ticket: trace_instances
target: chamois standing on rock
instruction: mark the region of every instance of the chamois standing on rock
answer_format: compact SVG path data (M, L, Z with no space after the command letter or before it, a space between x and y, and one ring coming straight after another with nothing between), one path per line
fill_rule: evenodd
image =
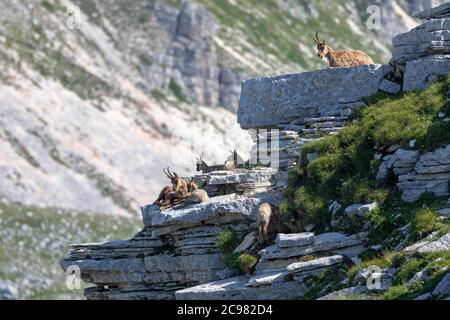
M264 243L268 242L268 229L269 225L272 215L272 208L270 204L268 203L264 203L262 204L261 204L258 210L257 223L258 226L259 242L260 245Z
M350 67L359 65L370 64L374 64L374 63L371 57L362 51L358 50L353 51L351 50L335 51L329 46L325 40L321 41L318 36L318 32L316 32L316 37L310 36L317 44L318 56L322 59L327 59L330 67Z

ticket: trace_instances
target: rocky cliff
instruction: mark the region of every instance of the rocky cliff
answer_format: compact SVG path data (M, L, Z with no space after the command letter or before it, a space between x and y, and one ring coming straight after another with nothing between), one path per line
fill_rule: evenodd
M394 102L401 85L388 80L397 71L393 65L366 65L346 69L340 68L243 81L238 120L243 128L260 130L254 138L255 149L264 152L271 149L269 157L271 168L265 168L260 161L255 168L218 171L195 177L213 197L207 203L163 211L153 205L141 208L145 228L131 240L72 246L62 265L65 270L74 265L80 269L82 280L96 284L84 292L89 299L315 299L340 299L354 297L363 299L390 298L441 299L450 296L448 276L450 246L447 199L449 195L448 156L449 140L438 140L445 146L424 154L413 141L406 150L397 144L371 147L376 163L378 180L387 179L385 186L390 192L389 182L396 184L405 201L412 202L425 195L424 202L404 203L384 198L372 203L355 203L344 208L338 201L345 200L328 198L327 219L331 223L302 225L303 232L286 232L281 216L274 222L270 244L263 246L257 245L255 233L257 209L261 203L268 202L278 208L283 200L283 193L297 183L305 189L315 167L327 166L324 180L317 179L319 185L330 178L327 173L336 171L330 157L325 159L327 142L343 141L345 148L356 148L352 143L352 120L357 124L365 120L361 115L371 102L367 97L384 91ZM440 19L445 24L447 19L447 4L418 15L423 19ZM230 263L242 252L254 256L256 262L246 269ZM228 231L243 242L234 244L231 253L225 250L219 236ZM426 59L435 59L434 52L413 61L427 73L434 73ZM449 103L448 81L440 85L438 107ZM442 116L432 115L437 124L445 126L446 108ZM305 154L302 149L311 145L319 146L322 150ZM304 212L294 212L303 219L308 210L317 210L305 207ZM404 88L409 81L407 75L410 69L406 64ZM369 286L370 279L379 279L379 285ZM444 77L450 74L441 68L440 72ZM408 121L404 114L398 123ZM357 140L359 146L369 142ZM381 229L400 225L397 229ZM280 131L266 131L274 127ZM310 201L305 197L298 202ZM425 85L437 82L438 78Z

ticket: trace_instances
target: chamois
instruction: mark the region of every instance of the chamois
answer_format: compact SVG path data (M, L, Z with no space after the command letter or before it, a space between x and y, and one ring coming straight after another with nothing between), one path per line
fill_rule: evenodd
M316 32L316 36L314 37L310 35L311 38L315 41L317 45L318 55L321 59L327 59L330 67L350 67L359 65L370 64L374 64L372 58L362 51L358 50L353 51L351 50L335 51L329 46L325 40L321 41L318 36L318 32Z
M171 180L171 184L166 186L161 190L160 194L154 204L165 207L169 206L175 200L179 199L183 199L189 193L188 184L184 178L178 176L175 172L173 174L170 170L170 166L167 169L167 172L164 168L163 171L167 177Z
M264 203L262 204L261 204L258 210L257 223L258 227L259 239L259 243L260 245L268 241L268 229L271 217L272 217L272 208L270 204L268 203Z
M184 207L189 204L195 204L207 202L209 200L209 196L205 190L199 188L195 183L193 178L191 178L191 179L188 183L188 187L189 191L186 197L176 202L174 208L176 209Z

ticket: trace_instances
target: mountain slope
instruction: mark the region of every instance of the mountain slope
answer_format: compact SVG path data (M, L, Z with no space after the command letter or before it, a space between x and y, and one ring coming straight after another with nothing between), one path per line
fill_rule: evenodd
M0 0L0 164L0 195L13 201L33 205L67 208L89 211L124 214L138 211L139 205L152 201L165 179L160 168L171 164L181 175L193 173L195 158L202 153L209 162L222 163L231 148L246 154L252 143L250 137L237 126L234 112L238 104L241 80L250 76L290 72L326 66L315 55L314 45L306 34L318 30L337 48L362 48L374 56L377 62L388 61L390 35L406 30L414 22L405 12L415 11L436 1L388 1L381 4L385 28L377 33L367 30L364 23L368 1L333 2L280 0L239 2L232 0L209 1L145 0L107 2L94 0L79 1L59 0ZM77 4L82 12L70 16Z

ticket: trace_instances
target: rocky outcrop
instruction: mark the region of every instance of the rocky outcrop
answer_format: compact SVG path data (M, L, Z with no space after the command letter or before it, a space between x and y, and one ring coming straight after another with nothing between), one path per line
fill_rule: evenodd
M376 176L378 181L382 181L388 178L391 172L396 176L398 180L397 187L403 192L402 196L403 200L411 202L417 200L420 196L426 192L430 192L438 196L445 196L449 194L450 168L450 145L421 155L415 150L398 149L395 153L384 157Z
M429 10L424 11L415 15L419 19L426 20L423 24L406 33L401 34L394 37L393 42L394 49L391 63L405 65L405 70L403 87L403 91L421 90L440 79L449 75L450 71L450 7L449 3L445 3L440 6Z
M267 192L273 184L273 182L277 173L277 170L272 168L256 168L252 170L239 169L232 171L216 171L206 174L195 176L195 182L207 191L210 196L215 196L234 193L241 195L245 195L250 196L255 193Z
M258 128L275 128L284 123L301 122L306 118L326 116L340 116L344 110L356 108L354 104L364 97L372 95L378 91L379 86L388 69L381 65L365 65L352 68L334 68L288 75L247 80L242 82L242 92L238 112L238 122L243 129ZM337 82L340 86L336 87Z
M90 299L173 299L175 291L190 286L231 277L236 274L236 270L228 269L225 264L216 244L217 235L223 230L232 229L241 237L249 232L251 223L255 221L257 208L262 200L232 195L213 197L209 203L190 206L180 210L170 209L162 212L154 205L143 208L144 229L130 240L116 241L98 244L72 245L67 257L63 260L62 265L65 270L76 267L80 269L82 279L97 286L86 290L86 296Z
M194 102L202 105L211 106L221 105L233 111L237 108L240 90L240 83L245 76L221 65L218 57L214 40L219 27L213 15L202 6L191 1L184 1L176 19L176 25L172 42L167 50L164 63L166 67L165 72L166 84L179 85L181 90L180 94L184 95Z
M302 297L311 289L306 280L319 274L329 268L337 268L341 265L358 256L364 249L364 243L367 237L364 233L348 236L341 233L325 233L316 236L312 233L303 233L299 234L279 234L274 245L267 247L259 253L260 259L255 269L255 273L250 277L239 277L205 284L181 290L175 293L177 299L197 300L208 299L222 299L226 300L239 299L250 299L254 300L263 299L294 299ZM306 256L310 258L304 261L300 260ZM322 257L313 257L318 254Z

